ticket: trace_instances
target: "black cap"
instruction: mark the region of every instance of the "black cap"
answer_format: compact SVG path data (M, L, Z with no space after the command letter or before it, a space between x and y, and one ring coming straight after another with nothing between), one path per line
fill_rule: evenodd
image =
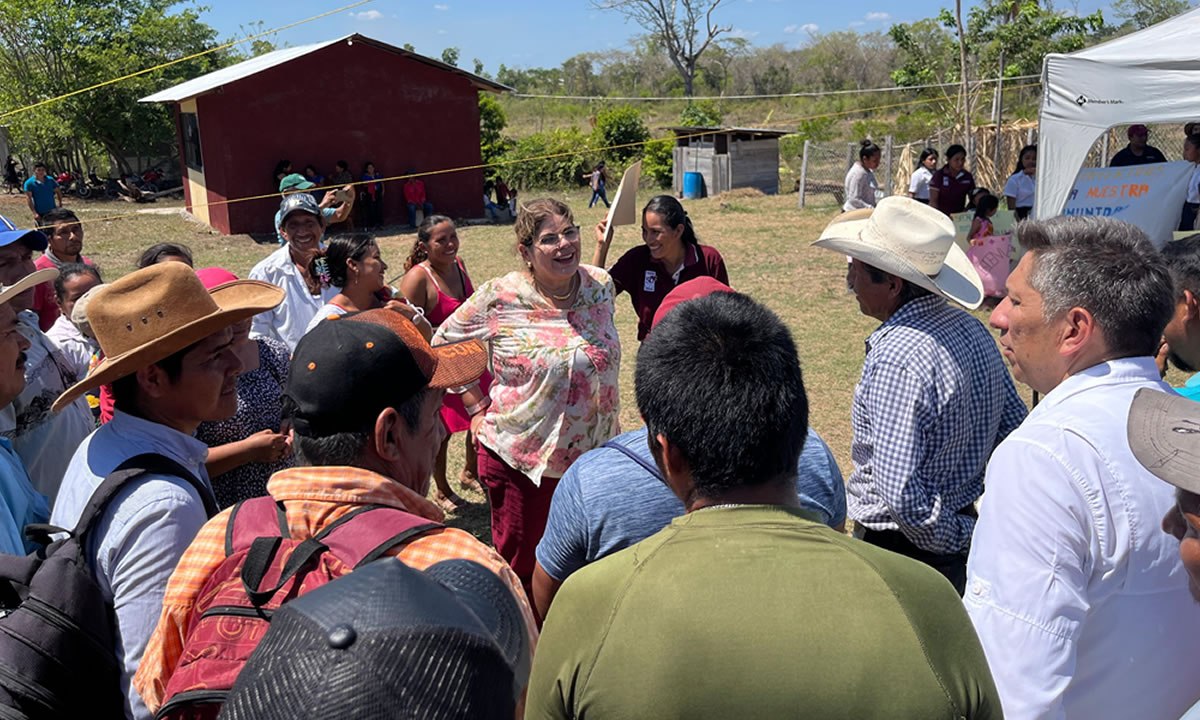
M229 720L298 720L302 718L512 718L520 694L528 681L530 658L528 637L517 601L506 585L490 570L467 560L443 561L420 573L394 558L384 558L285 604L274 616L267 633L240 673L220 716Z
M474 340L432 348L412 323L398 312L388 309L378 309L324 320L302 338L294 351L284 394L284 415L291 418L297 433L305 437L316 438L344 432L359 432L371 429L380 412L389 407L397 407L426 387L441 389L466 385L478 379L486 367L487 357L483 346Z

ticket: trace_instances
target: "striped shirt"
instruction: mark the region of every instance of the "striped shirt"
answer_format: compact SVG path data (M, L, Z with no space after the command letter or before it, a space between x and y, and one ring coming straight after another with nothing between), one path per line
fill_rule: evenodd
M305 467L277 471L268 482L268 494L284 504L291 536L297 539L310 538L344 515L365 505L382 505L403 510L441 523L444 514L431 502L400 483L367 470L351 467ZM208 521L185 552L168 583L159 621L134 678L134 685L151 711L156 712L163 702L165 688L181 656L186 635L186 622L208 577L225 560L225 534L232 507ZM521 607L533 647L538 636L535 621L519 579L507 564L494 550L463 530L448 527L420 535L387 553L420 571L438 562L451 559L467 559L493 570L511 588Z
M924 296L906 303L868 337L865 364L854 395L852 411L854 470L847 484L849 516L871 530L899 530L920 549L939 554L965 553L969 548L975 518L958 513L982 495L985 466L992 451L1024 418L1027 412L989 331L977 319L938 296Z

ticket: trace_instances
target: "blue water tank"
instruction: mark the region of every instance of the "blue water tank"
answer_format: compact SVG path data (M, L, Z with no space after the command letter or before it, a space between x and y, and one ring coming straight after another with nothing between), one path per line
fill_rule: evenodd
M683 176L683 197L686 199L698 199L703 197L703 176L697 172L685 172Z

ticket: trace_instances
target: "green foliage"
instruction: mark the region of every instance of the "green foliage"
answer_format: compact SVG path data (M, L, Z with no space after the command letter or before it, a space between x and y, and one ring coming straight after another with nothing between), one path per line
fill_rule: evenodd
M1079 16L1042 6L1037 0L985 0L971 9L967 21L966 37L968 54L975 57L979 68L979 77L995 77L999 72L999 58L1002 51L1005 59L1004 76L1011 77L1040 74L1045 55L1052 53L1069 53L1084 48L1089 40L1105 29L1104 17L1099 10L1089 15Z
M959 70L956 40L938 19L924 19L913 23L892 25L888 34L900 52L900 64L891 74L892 81L898 86L908 87L958 81Z
M118 3L101 0L0 0L0 109L0 114L205 50L216 46L216 30L199 20L199 9L171 0L128 0ZM174 122L168 106L137 103L141 97L216 69L235 60L239 55L223 51L183 62L28 111L21 111L0 119L9 128L17 150L27 158L43 159L62 167L94 165L107 170L109 154L126 170L131 169L124 159L131 156L164 157L174 150ZM250 52L264 49L262 44Z
M785 163L793 160L797 160L802 157L803 153L805 138L798 134L789 134L779 138L779 151L780 157Z
M578 186L584 173L590 170L589 157L594 152L591 137L579 129L574 127L531 134L516 141L502 159L507 164L500 170L510 181L509 185L527 189L552 189Z
M621 164L642 152L641 144L650 139L650 133L638 110L632 106L624 105L602 110L596 117L594 133L594 143L597 148L608 148L604 151L605 157Z
M1134 30L1140 30L1189 10L1191 6L1188 0L1116 0L1113 4L1113 8L1116 15L1124 20Z
M803 140L811 140L817 142L831 141L837 137L837 120L832 117L819 117L811 119L801 120L798 124L796 135L803 145Z
M644 146L642 170L642 175L650 180L655 187L665 189L671 187L673 180L673 150L675 143L674 137L665 137L647 141Z
M680 124L686 126L709 127L720 127L723 121L723 116L715 101L711 100L698 100L688 104L680 114Z
M500 157L505 152L506 142L502 136L502 132L507 124L507 120L503 109L493 93L480 92L479 98L481 154L482 160L485 164L490 164Z
M457 67L458 62L460 55L460 50L456 47L449 47L442 50L441 59L446 64Z

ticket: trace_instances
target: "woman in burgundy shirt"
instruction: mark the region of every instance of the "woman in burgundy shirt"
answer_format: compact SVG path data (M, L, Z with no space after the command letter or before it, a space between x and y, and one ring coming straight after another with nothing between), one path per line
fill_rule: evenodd
M651 199L643 210L642 235L644 244L628 250L609 271L617 292L628 292L638 319L638 341L643 340L649 333L654 315L666 295L680 283L702 276L712 277L725 284L730 284L721 254L713 247L700 245L690 219L680 202L670 195L660 195ZM606 220L602 220L595 228L597 245L592 264L602 268L606 261L608 245L605 241Z
M929 204L948 215L964 211L968 198L975 187L975 181L971 173L965 169L966 151L963 146L956 144L950 146L946 152L946 164L934 173L929 182Z

